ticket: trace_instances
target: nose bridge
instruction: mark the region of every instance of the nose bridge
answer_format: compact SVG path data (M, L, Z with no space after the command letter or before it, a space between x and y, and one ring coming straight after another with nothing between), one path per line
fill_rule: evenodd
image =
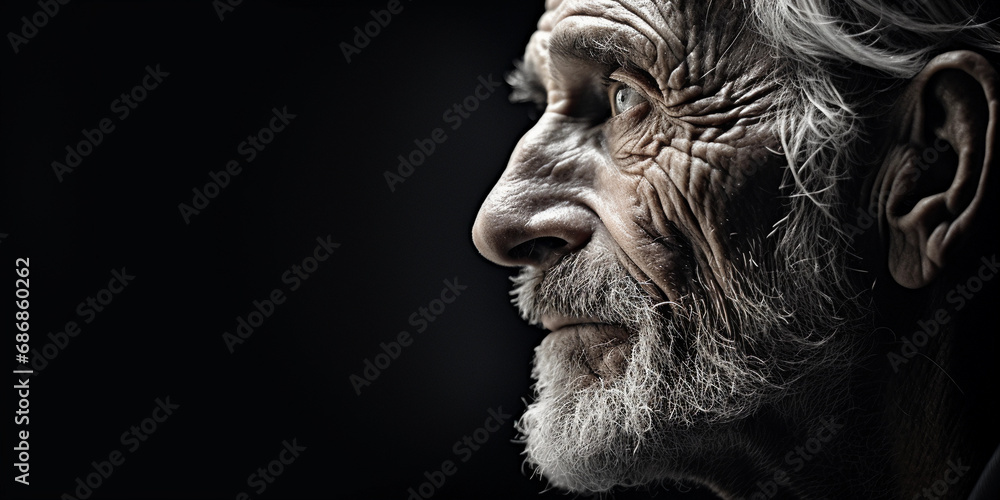
M592 177L592 170L582 163L570 159L584 156L585 150L584 145L587 125L579 120L550 112L543 115L537 124L522 137L512 154L508 167L515 166L519 169L529 171L531 175L539 179L555 177L553 180L559 183L574 182L578 183Z
M484 209L494 204L506 206L519 205L535 209L522 211L523 217L539 211L550 205L568 201L570 193L577 193L589 187L593 171L579 161L583 155L580 145L574 143L572 126L555 119L537 124L522 137L516 146L500 179L494 187L483 206Z
M518 142L504 172L483 203L473 228L473 239L480 252L489 259L503 265L518 265L539 264L557 254L569 252L585 244L593 230L595 216L585 204L584 199L593 182L593 165L587 161L583 125L556 113L546 113Z

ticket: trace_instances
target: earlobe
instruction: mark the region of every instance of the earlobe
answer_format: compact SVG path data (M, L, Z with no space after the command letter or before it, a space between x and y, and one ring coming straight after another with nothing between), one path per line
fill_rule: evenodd
M890 273L900 285L910 288L921 288L936 280L987 221L981 219L996 193L991 189L998 117L997 72L982 55L967 51L954 51L937 56L912 80L896 105L894 126L898 132L879 172L878 202Z

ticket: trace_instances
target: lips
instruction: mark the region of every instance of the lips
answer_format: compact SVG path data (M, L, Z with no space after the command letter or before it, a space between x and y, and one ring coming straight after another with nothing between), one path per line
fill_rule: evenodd
M628 333L625 329L619 326L603 322L595 318L574 318L546 316L542 318L542 325L552 332L544 339L549 348L563 351L566 356L570 356L580 363L597 379L611 378L622 375L625 369L629 350Z
M596 318L573 318L555 315L543 315L542 320L542 326L546 329L553 332L568 326L575 326L585 324L602 324L603 322Z

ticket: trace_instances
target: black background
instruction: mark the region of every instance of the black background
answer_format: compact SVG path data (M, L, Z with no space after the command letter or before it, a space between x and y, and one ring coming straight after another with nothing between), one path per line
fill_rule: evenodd
M4 498L55 498L69 493L116 449L126 457L90 498L234 498L242 491L254 498L405 498L447 459L457 462L457 472L434 492L433 498L537 498L545 484L524 471L511 419L463 463L452 446L484 425L491 408L518 416L529 393L531 355L543 332L523 323L509 303L510 271L490 264L475 251L469 233L480 203L499 176L519 136L530 126L529 108L508 104L506 85L489 96L454 131L442 114L474 93L481 77L500 81L519 56L544 8L540 0L507 7L451 6L403 0L403 8L348 64L341 48L388 2L244 2L220 18L211 2L69 2L14 53L7 38L2 54L2 205L0 263L12 292L16 257L30 257L30 346L39 352L71 320L81 329L30 381L30 482L28 488L5 478ZM286 301L231 354L222 337L277 287L285 291ZM440 126L448 138L391 193L383 174ZM178 208L233 159L243 170L186 225ZM349 380L405 329L414 341L358 395ZM61 182L51 167L106 117L116 127ZM283 107L297 117L250 163L236 148ZM342 246L293 292L281 274L313 253L317 238L329 236ZM410 315L439 296L446 278L468 287L423 333L407 323ZM122 434L151 415L159 397L180 406L134 453L120 441ZM122 121L111 108L112 101L142 82L148 64L170 74ZM247 477L279 456L284 439L307 447L259 496ZM121 268L135 277L89 324L77 313L78 304L96 295ZM0 14L0 31L20 33L23 21L41 9L35 1L6 1ZM4 424L5 463L13 464L16 425ZM13 321L4 321L5 338L13 344ZM13 412L19 398L8 388L8 411ZM3 316L13 315L13 300L3 300ZM660 489L655 498L673 498L674 492ZM562 498L555 490L540 497Z

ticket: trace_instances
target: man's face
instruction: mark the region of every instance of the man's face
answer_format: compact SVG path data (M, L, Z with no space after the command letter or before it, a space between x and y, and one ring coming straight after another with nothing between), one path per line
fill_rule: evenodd
M825 391L827 413L835 403L854 349L852 338L863 319L850 306L859 292L843 289L843 270L827 261L834 250L816 238L809 227L782 227L788 209L782 191L783 160L770 118L780 96L776 69L748 31L739 3L621 1L552 1L528 47L515 91L539 90L546 111L517 146L502 177L484 203L472 232L479 251L498 264L524 267L516 282L515 301L525 319L551 330L535 351L536 398L519 423L531 464L555 485L572 490L600 490L665 478L706 477L720 452L752 447L754 439L774 439L756 423L771 410L782 418L804 420L801 403L817 390ZM793 229L803 245L792 255L775 242ZM731 474L759 477L754 464Z

